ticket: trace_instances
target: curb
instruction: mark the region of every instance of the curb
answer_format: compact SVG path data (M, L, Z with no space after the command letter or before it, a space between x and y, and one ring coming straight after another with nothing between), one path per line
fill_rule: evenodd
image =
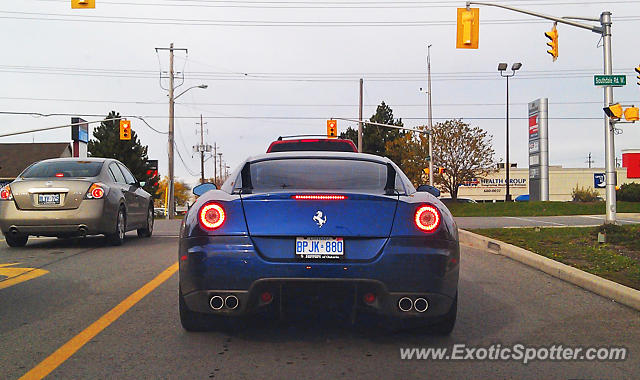
M519 247L464 230L459 229L459 236L460 244L499 255L505 256L555 277L578 286L582 288L640 311L640 291L634 289L583 271L537 254Z

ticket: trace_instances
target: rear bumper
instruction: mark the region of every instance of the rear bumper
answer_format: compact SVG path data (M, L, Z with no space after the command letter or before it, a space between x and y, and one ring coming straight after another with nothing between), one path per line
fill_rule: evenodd
M77 209L61 210L19 210L13 201L0 201L0 230L5 234L15 231L22 234L49 236L76 234L99 234L111 232L115 229L115 213L105 213L105 200L83 201Z
M189 309L204 313L218 313L230 315L241 315L254 312L264 306L285 301L292 292L313 295L324 292L339 295L343 298L352 299L357 310L399 317L437 317L445 314L449 309L457 292L459 271L459 247L457 241L430 241L421 237L391 238L375 260L366 262L334 261L267 261L256 252L249 238L245 236L215 236L180 239L180 288ZM401 311L397 303L406 296L413 301L423 297L428 303L428 309L422 313L416 310ZM215 296L225 298L231 295L237 297L240 303L234 308L223 307L215 311L208 302ZM375 302L367 303L363 299L366 293L375 294ZM260 297L266 291L274 298L266 304Z

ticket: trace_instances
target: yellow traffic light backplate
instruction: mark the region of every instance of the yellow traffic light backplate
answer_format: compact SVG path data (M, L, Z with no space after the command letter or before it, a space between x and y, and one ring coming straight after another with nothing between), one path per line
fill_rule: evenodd
M457 8L457 25L456 48L471 49L478 49L479 41L479 8Z
M551 48L547 51L548 55L549 53L553 58L554 63L557 59L558 57L558 52L559 48L558 43L558 32L555 25L554 25L551 31L547 32L544 33L545 37L546 37L551 41L546 44Z
M131 121L129 120L120 120L120 140L131 140L131 134L132 136L131 129Z
M639 113L639 108L637 107L630 107L624 110L624 116L625 120L634 122L640 120Z
M95 0L71 0L71 8L74 9L94 9L95 7Z
M623 116L623 111L622 106L618 103L614 103L616 104L613 104L608 107L603 108L604 112L612 119L619 119Z
M337 138L337 122L338 121L330 119L332 120L327 120L327 137L330 138Z

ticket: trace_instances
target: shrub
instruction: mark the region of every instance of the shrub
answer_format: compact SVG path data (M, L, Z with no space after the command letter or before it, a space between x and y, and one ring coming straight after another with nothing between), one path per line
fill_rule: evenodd
M572 197L573 201L580 202L592 202L597 201L600 195L596 190L588 187L579 187L576 185L572 192Z
M616 192L616 199L620 201L640 202L640 183L628 183L622 185Z

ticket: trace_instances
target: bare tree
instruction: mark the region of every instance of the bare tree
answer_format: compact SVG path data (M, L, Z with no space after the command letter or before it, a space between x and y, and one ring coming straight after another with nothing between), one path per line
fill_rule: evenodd
M485 131L478 127L473 127L459 120L450 120L435 124L433 129L434 157L434 167L442 167L446 171L442 174L435 173L434 181L443 189L451 194L452 199L457 199L459 187L463 184L496 171L496 164L494 160L494 151L492 145L492 137Z

